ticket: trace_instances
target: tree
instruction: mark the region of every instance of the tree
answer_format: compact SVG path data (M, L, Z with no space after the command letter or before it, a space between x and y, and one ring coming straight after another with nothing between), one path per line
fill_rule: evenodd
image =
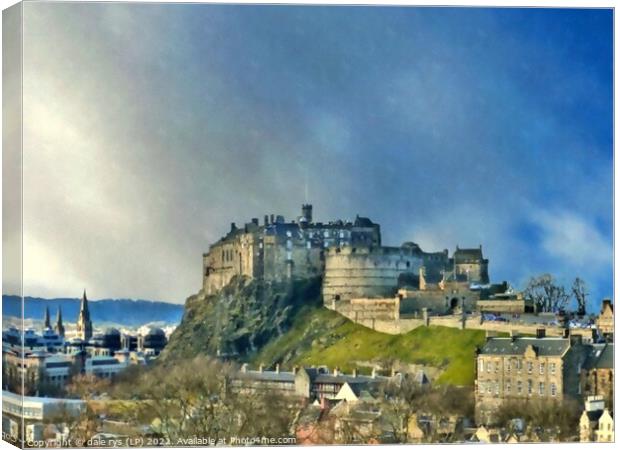
M585 282L581 279L578 276L574 281L571 288L572 294L576 302L577 306L577 314L580 316L586 316L586 305L588 293L587 292Z
M557 312L566 308L570 298L564 287L556 283L552 275L548 274L544 274L536 277L531 278L524 291L524 297L533 301L538 312Z
M576 400L566 399L561 401L546 399L533 399L531 400L517 400L505 402L499 407L494 416L497 425L510 429L514 418L520 418L524 420L526 426L530 433L536 432L542 440L546 442L557 438L563 441L571 440L578 432L578 426L581 409Z

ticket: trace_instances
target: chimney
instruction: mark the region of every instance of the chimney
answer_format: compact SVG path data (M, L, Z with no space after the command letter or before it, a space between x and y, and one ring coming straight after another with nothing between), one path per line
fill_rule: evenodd
M563 338L569 338L570 336L570 330L568 329L564 329L562 335Z
M292 370L292 371L294 375L298 373L299 369L299 367L298 366L294 366Z
M231 222L231 230L230 230L231 232L236 230L237 228L235 222Z
M275 372L278 373L280 373L280 365L278 364L276 364L275 368Z
M353 377L357 377L357 368L354 368L352 374Z
M275 223L275 218L274 214L271 214L270 217L270 223L273 224Z
M376 372L376 368L374 367L373 367L371 375L372 378L376 378L377 374Z
M511 329L510 332L511 341L513 341L513 342L519 337L519 333L514 329Z
M320 400L320 406L321 410L325 410L327 409L329 405L326 397L324 396L322 396Z
M538 339L545 338L546 334L546 332L545 328L538 328L536 331L536 336Z
M248 365L247 363L243 363L241 367L241 371L242 373L246 373L247 371Z
M393 366L391 369L391 377L394 377L396 373L396 371Z
M265 365L261 364L259 366L259 371L261 374L264 370L264 366Z
M258 218L252 218L251 221L253 224L258 226L259 220L258 222Z
M337 366L335 369L334 367L333 374L334 376L338 376L340 373L339 369Z
M578 334L576 334L570 335L569 333L570 343L571 346L576 345L581 345L582 343L582 335Z
M264 226L267 226L269 223L269 219L268 215L264 215Z

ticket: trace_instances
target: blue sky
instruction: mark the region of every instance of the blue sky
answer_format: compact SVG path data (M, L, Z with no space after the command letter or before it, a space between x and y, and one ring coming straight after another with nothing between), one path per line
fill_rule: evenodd
M612 10L487 9L423 8L85 4L31 4L25 4L24 79L25 148L24 175L37 179L25 191L25 288L28 295L78 295L85 286L95 298L115 296L151 298L180 302L199 289L201 254L235 222L243 222L270 212L295 217L304 198L305 179L317 219L324 221L365 215L382 224L384 243L394 246L411 239L429 251L483 245L493 281L508 280L519 287L531 276L548 271L567 283L579 275L588 283L594 303L612 294Z

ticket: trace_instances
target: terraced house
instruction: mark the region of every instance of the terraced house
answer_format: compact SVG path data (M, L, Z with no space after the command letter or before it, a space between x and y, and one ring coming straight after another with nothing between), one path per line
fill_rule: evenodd
M476 361L476 380L475 384L476 416L477 423L492 424L494 412L504 403L512 401L553 400L561 401L567 398L578 398L581 393L580 376L589 351L588 346L583 345L580 336L571 336L566 338L546 337L542 336L536 337L524 337L488 338L484 346L478 350Z

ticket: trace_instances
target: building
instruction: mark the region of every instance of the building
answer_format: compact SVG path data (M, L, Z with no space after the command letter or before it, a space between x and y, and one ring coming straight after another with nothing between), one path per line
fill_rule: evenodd
M361 244L377 246L381 245L380 227L369 219L359 216L352 222L339 220L327 223L313 222L312 205L302 205L302 214L297 221L286 222L283 216L265 215L262 226L256 217L242 227L232 223L229 233L210 247L209 252L203 255L203 291L208 295L214 294L229 283L234 276L243 276L273 280L297 277L303 278L322 275L324 268L324 253L327 248Z
M403 307L407 310L419 310L423 308L441 310L453 309L465 303L474 305L476 300L482 298L480 293L488 294L479 287L488 283L488 260L483 258L481 247L477 249L460 249L458 246L451 259L447 250L431 253L423 251L416 243L407 242L399 247L352 245L345 247L335 247L327 249L323 285L323 298L325 306L331 309L338 309L340 303L345 303L355 299L394 298L398 293Z
M61 411L74 415L78 415L85 410L85 406L84 401L75 399L23 396L6 391L2 391L2 408L3 414L32 421L45 421Z
M596 324L599 336L609 341L613 342L614 328L614 318L613 305L610 299L604 299L602 305L601 311L597 317Z
M593 396L600 396L608 402L613 400L614 386L614 343L592 344L582 371L581 376L582 391L584 395Z
M612 413L605 406L605 399L601 396L588 396L585 402L585 407L579 422L579 430L580 442L614 442L614 422Z
M513 336L504 338L497 337L489 338L477 353L475 381L476 423L493 424L493 413L504 403L514 401L549 400L561 401L568 398L578 398L581 393L580 374L588 353L588 347L582 344L580 336L572 336L567 338L545 337L521 337Z
M83 295L81 302L80 310L76 326L76 336L85 341L89 340L93 334L93 330L92 323L88 306L88 302L85 289Z
M254 392L264 390L307 399L336 399L339 394L343 396L354 395L359 398L364 391L370 393L374 391L381 385L396 378L378 375L374 372L370 375L359 375L356 370L351 374L343 374L337 369L331 372L325 367L312 367L296 368L291 371L281 371L277 364L275 370L266 370L261 366L256 370L251 370L244 364L241 370L235 377L232 382L233 387L241 391Z

